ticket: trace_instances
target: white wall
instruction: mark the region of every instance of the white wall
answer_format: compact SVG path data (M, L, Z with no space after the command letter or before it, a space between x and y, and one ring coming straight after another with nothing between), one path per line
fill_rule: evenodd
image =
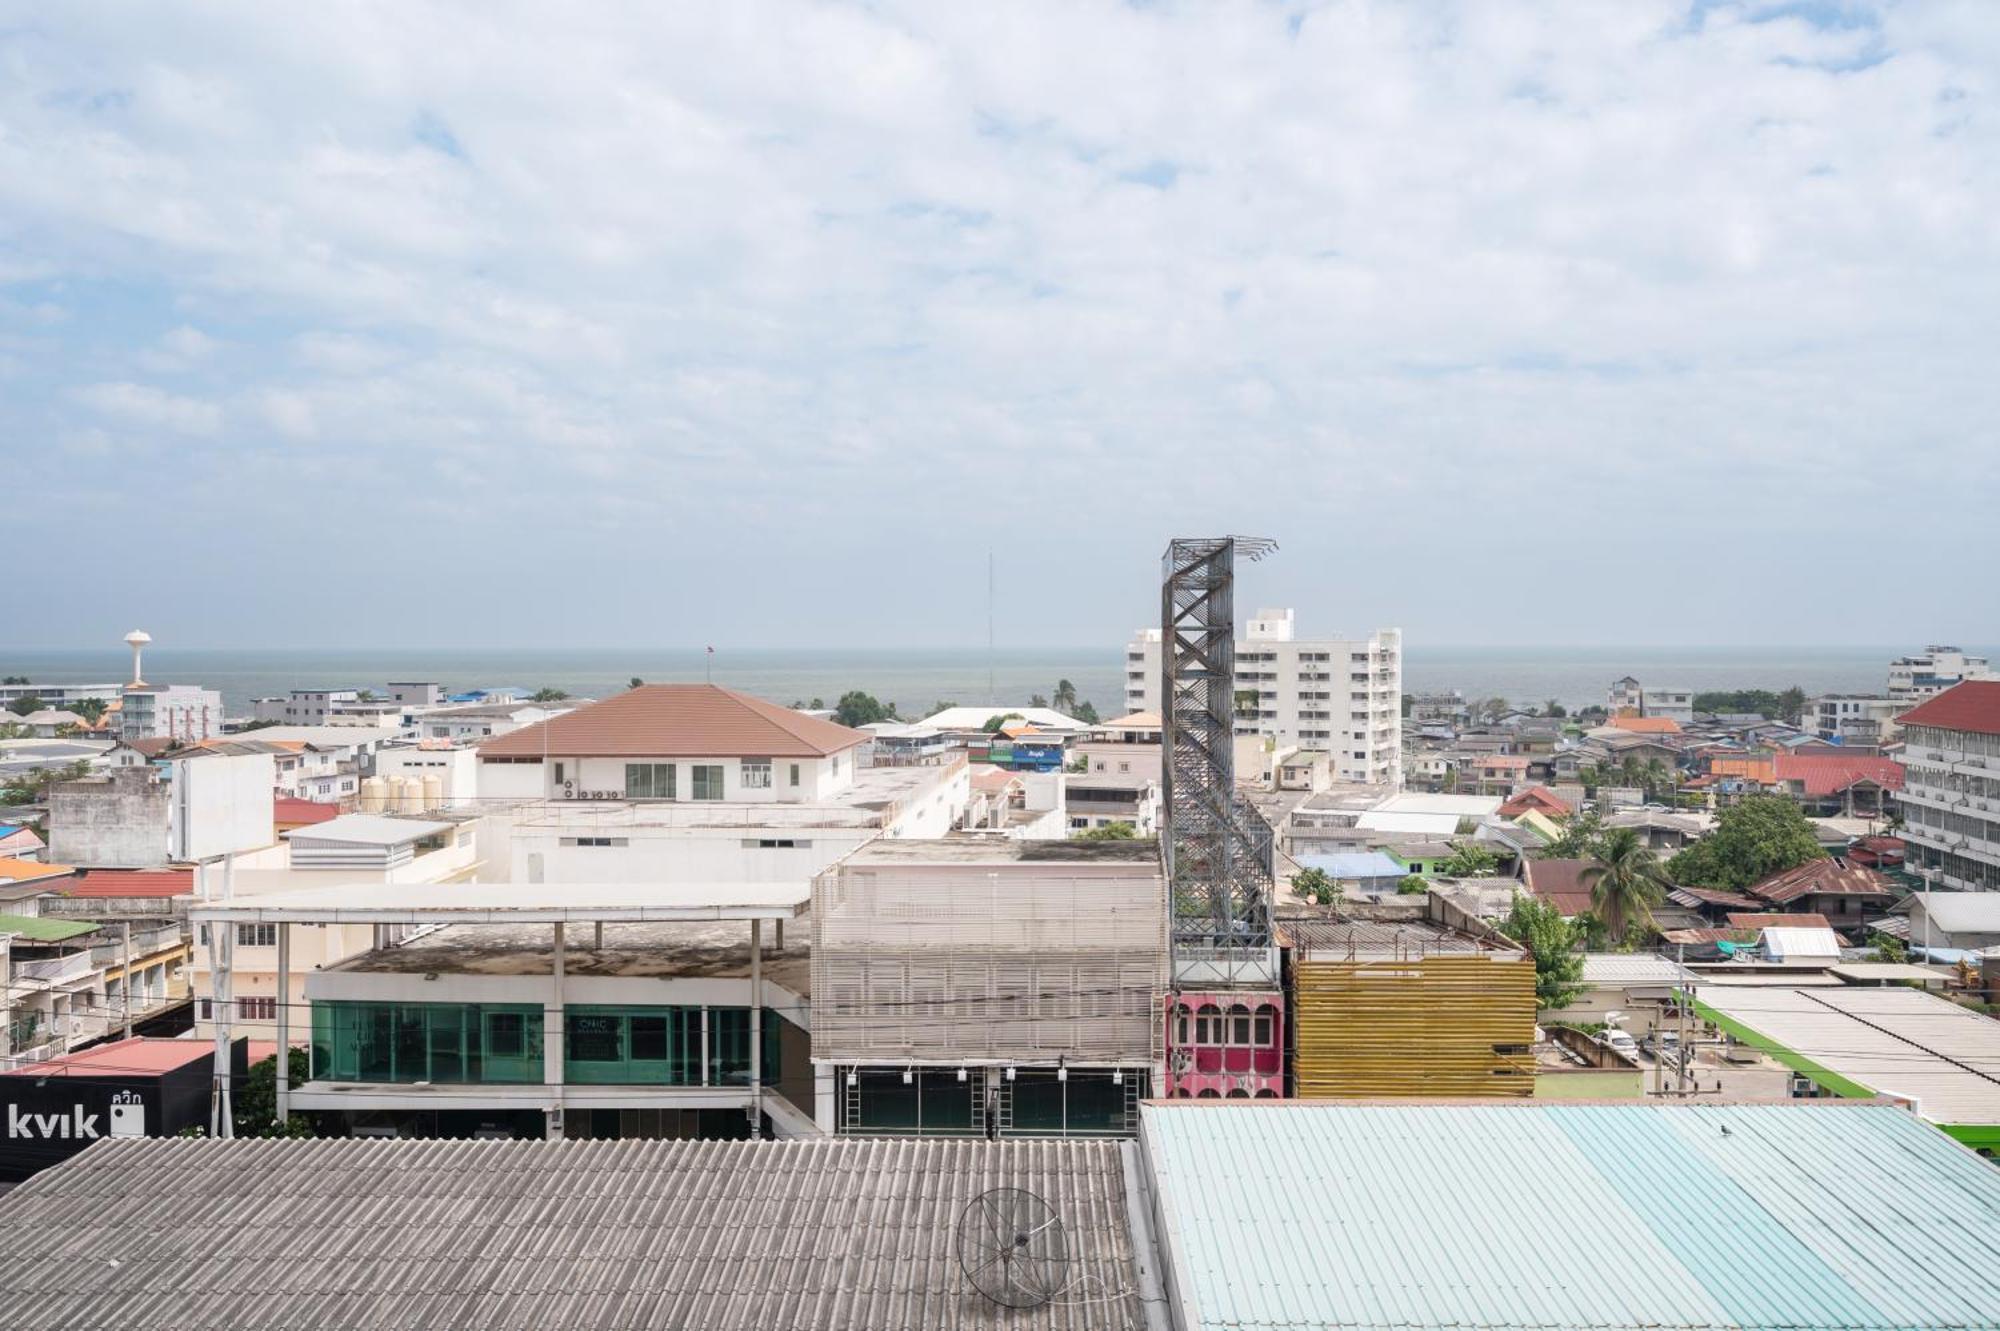
M175 860L189 862L267 846L273 841L275 762L270 754L216 755L173 761L170 830L171 853Z
M445 808L471 806L479 794L480 763L473 748L443 749L424 749L412 747L383 748L376 755L374 775L393 778L437 776L440 780Z

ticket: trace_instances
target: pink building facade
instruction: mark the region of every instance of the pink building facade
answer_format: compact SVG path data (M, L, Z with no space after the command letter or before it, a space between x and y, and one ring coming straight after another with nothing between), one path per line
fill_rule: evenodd
M1226 990L1168 994L1165 1009L1167 1072L1163 1096L1170 1098L1281 1098L1284 1093L1284 997L1281 992Z

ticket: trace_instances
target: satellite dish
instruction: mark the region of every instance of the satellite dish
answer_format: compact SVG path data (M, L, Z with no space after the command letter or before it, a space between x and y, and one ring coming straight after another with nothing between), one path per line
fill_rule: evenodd
M1064 1223L1046 1201L1031 1192L1006 1188L990 1190L973 1199L962 1212L956 1230L956 1254L968 1281L984 1296L1000 1306L1019 1309L1038 1307L1054 1298L1068 1282L1070 1260Z

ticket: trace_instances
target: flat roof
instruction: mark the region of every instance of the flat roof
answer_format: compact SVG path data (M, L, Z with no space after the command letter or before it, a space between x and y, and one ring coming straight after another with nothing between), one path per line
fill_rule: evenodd
M33 917L0 913L0 935L12 935L30 942L62 942L98 930L101 926L94 922L54 917Z
M326 821L288 830L281 835L294 841L329 841L356 844L387 846L401 845L441 834L454 826L453 822L356 813L341 815Z
M690 1328L743 1331L807 1327L854 1331L925 1327L948 1331L1139 1331L1150 1324L1142 1300L1154 1276L1150 1250L1142 1267L1131 1232L1127 1177L1135 1146L1109 1141L864 1140L768 1141L506 1141L126 1138L99 1142L0 1197L0 1239L9 1254L9 1277L0 1284L0 1323L14 1331L62 1331L87 1326L136 1331L256 1331L277 1327ZM1035 1308L1005 1308L977 1293L956 1253L958 1218L992 1189L1030 1192L1062 1223L1064 1292Z
M49 1077L54 1076L138 1076L168 1072L198 1061L212 1061L215 1053L212 1041L133 1037L62 1055L31 1065L0 1071L0 1075Z
M566 976L638 978L749 979L751 968L749 929L744 921L609 923L603 931L604 946L596 947L594 931L566 933L564 966ZM326 968L322 973L413 974L437 973L506 976L547 976L553 973L553 940L549 926L532 924L455 924L398 946L368 951ZM777 951L771 931L766 931L761 977L805 997L810 997L810 956L807 930L789 931L785 950Z
M1725 1018L1874 1093L1913 1099L1921 1116L1937 1124L2000 1125L2000 1023L1925 991L1899 986L1775 987L1732 987L1701 984L1695 998Z
M554 923L558 922L786 919L805 914L811 891L806 882L551 884L483 883L419 885L371 881L191 903L190 918L197 921L343 923Z
M1898 1107L1877 1102L1378 1104L1178 1102L1143 1105L1141 1159L1153 1185L1179 1327L1199 1331L1257 1327L1261 1331L1419 1331L1476 1327L1573 1331L1730 1327L1743 1331L1839 1326L1863 1331L2000 1326L2000 1170ZM1895 1161L1892 1184L1856 1184L1856 1162Z
M1157 841L1149 836L1123 840L1062 840L1050 841L970 836L958 836L934 839L876 839L855 850L842 862L849 865L901 863L907 864L1010 863L1134 863L1160 868L1160 854Z
M573 829L583 825L643 834L650 829L665 830L704 827L744 828L869 828L882 826L912 800L926 796L964 769L961 764L863 768L854 773L851 784L820 800L804 801L529 800L517 817L517 827Z

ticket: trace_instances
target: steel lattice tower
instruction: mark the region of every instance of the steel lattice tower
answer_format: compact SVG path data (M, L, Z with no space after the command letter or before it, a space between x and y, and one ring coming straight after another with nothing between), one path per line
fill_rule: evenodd
M1177 982L1270 985L1277 978L1272 944L1273 834L1259 813L1236 797L1234 777L1234 565L1237 555L1256 561L1275 548L1275 542L1261 538L1174 539L1164 558L1162 597L1162 710L1166 811L1165 849L1171 896L1172 942Z

